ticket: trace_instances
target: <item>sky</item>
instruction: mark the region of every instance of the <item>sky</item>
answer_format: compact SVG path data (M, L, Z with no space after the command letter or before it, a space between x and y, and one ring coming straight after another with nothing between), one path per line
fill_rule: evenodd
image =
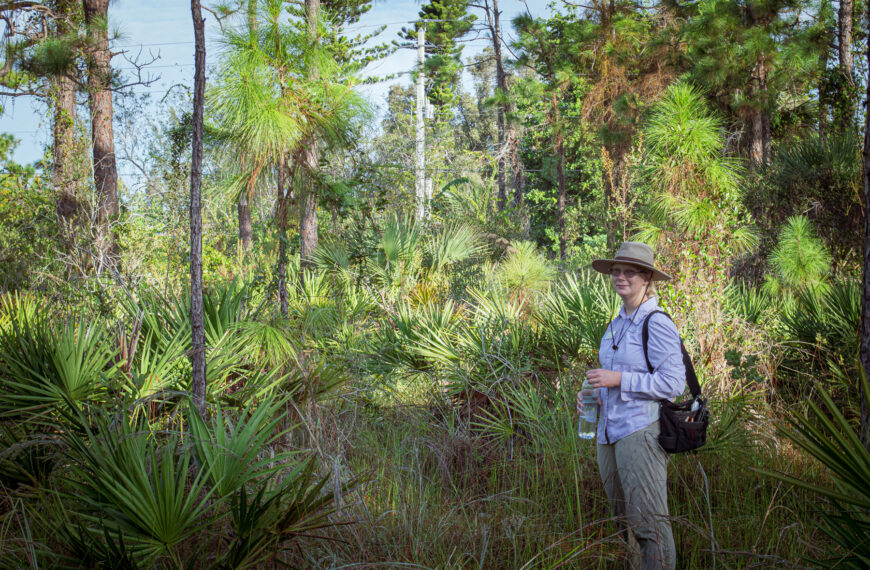
M187 0L117 0L110 5L109 13L110 29L119 34L112 44L113 50L127 52L113 59L113 67L130 71L133 67L124 57L147 61L157 57L145 73L160 77L149 85L133 87L136 93L148 92L151 97L151 109L145 108L142 112L154 111L160 100L172 85L192 85L194 68L194 44L190 5ZM46 146L50 141L51 125L46 106L32 97L6 98L0 102L6 113L0 117L0 132L11 133L21 141L14 154L14 161L21 163L31 163L41 159ZM375 0L373 8L350 29L365 34L386 23L386 29L374 40L380 43L395 40L400 30L418 17L421 2L413 0ZM534 16L545 16L549 13L548 0L499 0L503 36L507 42L513 38L511 19L528 9ZM363 73L383 76L412 70L417 59L413 49L399 49L386 58L370 65ZM379 110L383 109L390 84L411 84L411 75L402 75L389 82L360 87L360 91ZM220 30L213 16L205 11L207 65L213 64L220 53ZM490 41L484 33L478 38L467 42L462 56L467 58L482 50ZM119 161L118 169L122 178L133 170Z

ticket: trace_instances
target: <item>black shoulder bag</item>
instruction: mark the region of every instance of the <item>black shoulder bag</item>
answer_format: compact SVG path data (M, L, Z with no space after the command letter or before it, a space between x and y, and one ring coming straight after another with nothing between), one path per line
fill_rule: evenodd
M706 433L709 421L709 413L706 407L706 401L701 396L701 391L692 361L681 340L681 350L686 372L686 380L691 392L691 399L682 402L660 401L660 428L659 443L667 453L677 453L694 450L706 444ZM671 318L666 312L656 310L651 312L644 320L642 330L642 342L645 359L649 372L653 374L654 370L648 356L649 322L653 314L660 313ZM692 409L696 401L698 406Z

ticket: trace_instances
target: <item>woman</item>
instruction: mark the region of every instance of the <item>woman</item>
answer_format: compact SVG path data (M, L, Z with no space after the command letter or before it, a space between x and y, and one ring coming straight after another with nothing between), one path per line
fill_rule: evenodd
M654 369L650 374L644 355L642 341L642 325L646 317L658 308L652 282L672 278L655 267L653 250L647 245L637 242L624 242L613 259L596 259L591 265L596 271L610 275L613 288L622 299L623 305L617 317L610 323L600 344L599 357L601 368L590 370L585 374L589 384L599 389L600 417L597 430L597 459L604 486L614 515L626 532L629 551L628 568L675 568L676 554L667 505L667 454L658 443L659 427L659 400L676 398L685 389L685 374L679 334L673 322L664 314L653 315L649 321L648 358ZM578 411L582 411L582 399L578 393Z

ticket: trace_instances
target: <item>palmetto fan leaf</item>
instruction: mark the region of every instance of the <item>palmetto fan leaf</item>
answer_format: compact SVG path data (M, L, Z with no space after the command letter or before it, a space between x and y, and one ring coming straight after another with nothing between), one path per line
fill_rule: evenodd
M605 280L586 270L578 276L569 273L563 281L543 298L541 311L536 317L543 332L553 348L555 355L582 356L592 358L597 352L600 340L603 336L608 325L618 312L621 304L620 299Z
M104 528L122 532L136 552L151 559L164 555L173 556L177 545L207 525L211 519L206 514L211 493L202 490L208 473L203 471L194 474L190 464L191 456L188 448L178 445L178 439L173 436L160 444L150 432L132 425L127 417L111 418L103 412L92 410L95 414L93 426L83 415L70 416L78 428L64 433L64 440L73 459L67 481L75 492L64 496L71 509L88 524L87 531L100 534Z
M0 294L0 331L9 330L15 326L20 327L27 323L36 323L42 318L43 304L35 295L29 293L16 291Z
M827 486L812 484L795 477L769 471L758 470L768 475L814 492L830 501L829 508L823 515L822 529L841 549L837 552L831 552L829 559L813 561L823 566L831 568L867 568L870 563L870 492L870 452L862 443L857 433L824 389L819 388L819 394L825 410L810 400L808 416L792 414L787 427L781 427L780 432L824 465L830 473L833 485ZM870 383L859 364L862 393L870 406Z
M188 331L181 329L176 331L174 336L161 343L156 343L151 337L154 331L149 331L148 336L139 344L130 369L130 379L126 388L132 399L137 401L149 398L159 393L178 389L182 374L187 368L186 352L190 343L190 336Z
M249 402L236 418L226 413L218 403L214 409L214 414L208 423L201 418L191 400L188 411L189 424L196 456L205 469L210 486L214 488L218 497L228 497L234 494L242 487L282 469L292 453L269 453L270 447L286 433L287 429L281 429L286 414L285 405L289 397L278 398L270 397L261 402Z
M104 392L108 385L106 381L113 376L119 366L115 362L115 351L108 346L103 328L82 321L66 323L56 332L49 322L26 323L22 326L13 325L11 329L0 331L0 408L3 414L19 417L23 414L37 416L53 412L66 405L78 406Z
M419 259L420 249L422 238L422 230L415 221L402 219L394 215L387 223L382 231L379 246L382 266L396 265L402 262L411 263Z
M463 225L453 224L446 227L440 232L430 237L426 244L426 249L432 260L432 271L438 272L450 265L472 257L479 254L483 251L483 246L478 235L473 229Z

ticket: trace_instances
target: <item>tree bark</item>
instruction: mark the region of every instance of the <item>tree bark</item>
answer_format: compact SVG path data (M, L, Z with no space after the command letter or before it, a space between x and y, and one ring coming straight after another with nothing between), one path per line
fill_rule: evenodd
M519 137L516 126L511 120L508 124L507 144L509 161L512 173L513 201L515 207L519 208L523 202L523 172L522 165L519 158Z
M312 138L308 142L302 154L301 163L303 170L303 178L300 185L302 189L300 199L300 251L301 267L308 268L312 266L311 256L318 245L318 219L317 215L318 199L318 181L317 177L318 159L318 142Z
M192 367L192 391L195 405L200 415L204 418L206 411L206 369L203 303L201 195L203 148L203 118L206 54L205 50L204 21L202 17L200 0L191 0L191 8L195 39L195 83L192 120L193 126L190 194L190 257L191 299L192 350L190 355Z
M425 218L427 206L426 199L426 136L424 117L424 110L426 105L425 86L425 23L417 29L417 71L415 97L415 182L416 218L420 223Z
M287 238L286 234L288 213L288 192L285 181L285 161L283 155L279 160L277 176L277 192L276 213L278 232L278 253L277 276L279 307L282 316L287 317L289 312L287 284Z
M318 221L317 217L318 195L318 182L317 172L319 161L319 150L316 135L312 134L303 144L300 163L305 171L301 185L302 189L300 198L300 256L302 268L309 268L312 264L310 257L318 244ZM305 0L306 13L309 41L313 50L319 42L317 27L320 15L321 0ZM320 75L317 66L313 64L309 64L308 75L309 79L317 79Z
M841 0L838 15L838 44L839 70L843 84L839 84L839 96L841 127L845 129L850 128L854 120L855 106L853 94L854 80L853 72L852 41L854 0Z
M239 239L242 249L246 252L251 249L253 232L252 231L252 216L248 198L251 193L253 181L253 177L248 187L240 194L237 206ZM257 16L257 10L258 0L248 0L247 14L250 37L252 42L257 42L256 36L258 27Z
M770 125L766 107L768 66L763 55L760 55L752 70L749 89L752 107L749 112L750 128L750 136L749 149L752 165L766 165L769 160L770 138Z
M239 238L243 251L249 251L251 248L253 231L252 228L252 216L247 194L247 188L240 194L237 206L238 210Z
M501 45L500 14L498 7L498 0L494 0L491 9L488 1L484 4L492 41L496 70L496 87L499 100L497 112L497 132L498 154L497 167L498 211L504 211L507 202L506 179L506 165L508 161L507 152L505 126L506 105L504 101L507 92L506 79L503 63Z
M557 199L559 244L560 258L565 261L566 257L565 220L565 211L567 198L564 174L565 153L563 136L560 131L556 136L557 168L558 200Z
M829 104L827 90L827 80L826 73L828 61L828 50L823 48L819 68L821 70L820 77L820 81L817 86L819 114L818 119L818 136L823 143L827 137L829 124L828 109Z
M72 79L65 74L61 74L53 80L53 96L54 100L53 117L53 156L52 181L55 194L56 215L62 240L68 247L71 242L73 228L79 213L80 206L75 191L76 187L72 161L75 120L75 85ZM56 36L62 38L70 32L69 19L73 18L72 1L57 2L56 9L60 17L56 19Z
M764 132L762 111L758 109L752 109L750 112L750 130L749 153L751 160L753 166L758 165L763 163L764 150L763 139L763 132Z
M868 81L866 85L865 110L864 161L863 169L864 211L865 222L864 227L863 276L863 294L859 356L860 361L867 378L870 379L870 73L868 73ZM863 444L870 450L870 411L867 404L867 398L862 384L859 389L859 393L861 400L860 437ZM866 58L870 66L870 42L868 42ZM870 3L867 3L867 15L870 19Z
M92 138L94 179L97 198L97 247L107 263L114 266L116 254L116 247L110 229L110 221L120 213L117 183L117 171L113 132L113 107L111 86L112 78L108 37L107 15L109 0L83 0L83 7L90 45L88 57L88 83Z
M80 209L80 205L76 195L72 161L73 147L73 134L75 122L75 95L73 81L64 75L54 80L53 145L52 151L53 157L52 180L55 193L55 203L56 215L62 241L68 246L71 244Z

